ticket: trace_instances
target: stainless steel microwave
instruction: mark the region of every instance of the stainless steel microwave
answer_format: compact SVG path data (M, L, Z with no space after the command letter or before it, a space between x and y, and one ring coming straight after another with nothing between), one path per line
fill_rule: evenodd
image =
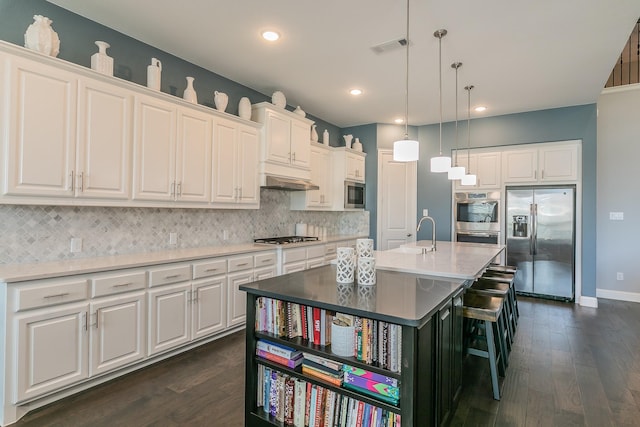
M365 185L366 184L352 181L345 181L344 190L344 209L365 209L365 198L366 190Z
M478 231L488 231L499 232L501 228L500 223L500 192L457 192L455 196L454 216L457 232Z

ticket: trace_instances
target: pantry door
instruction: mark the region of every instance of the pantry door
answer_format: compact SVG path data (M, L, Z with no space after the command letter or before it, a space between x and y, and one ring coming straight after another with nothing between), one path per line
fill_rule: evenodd
M377 250L386 250L398 247L402 244L416 241L417 184L417 162L398 162L393 160L393 151L388 149L379 149L378 154L378 192L377 215Z

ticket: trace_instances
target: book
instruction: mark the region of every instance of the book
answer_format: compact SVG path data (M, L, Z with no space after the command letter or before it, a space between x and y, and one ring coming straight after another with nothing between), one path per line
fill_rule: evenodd
M313 343L313 335L314 337L313 328L314 330L313 323L313 307L309 306L307 306L307 327L308 339L310 343Z
M281 337L287 337L287 312L286 301L278 300L278 312L279 321L277 329L276 334Z
M399 394L399 388L390 385L385 383L378 382L362 377L358 376L345 372L344 375L344 384L350 384L367 390L373 393L384 395L397 400L400 398Z
M338 376L342 375L343 372L340 370L333 369L322 364L314 362L314 361L308 359L304 359L302 363L303 364L327 373L333 375Z
M302 361L305 360L301 356L296 359L288 359L259 349L256 351L256 355L264 359L287 367L293 369L301 365Z
M293 425L297 427L304 427L305 408L306 396L306 387L307 383L300 379L296 379L294 389L294 412Z
M315 421L316 413L315 409L317 401L317 386L313 385L311 391L311 396L309 408L309 419L308 426L311 427L315 426Z
M321 344L320 343L320 336L321 328L320 323L321 309L317 307L313 307L312 317L313 319L313 343L317 345Z
M364 402L360 401L358 401L357 406L357 411L355 427L362 427L362 423L364 406Z
M291 332L289 338L302 337L301 318L300 313L300 305L292 302L291 312L292 310L291 317L291 326L290 328Z
M305 407L305 413L304 422L305 426L309 426L310 414L310 405L312 389L313 387L311 383L307 382L306 384L306 388Z
M370 427L371 423L371 415L372 405L368 404L365 404L364 407L363 415L362 424L363 427Z
M323 423L323 410L324 406L325 394L326 389L322 387L317 387L317 395L315 409L314 422L313 427L321 427ZM310 426L311 427L311 423Z
M293 425L294 419L294 399L295 379L287 376L285 381L284 398L284 423L287 425Z
M311 353L303 352L304 359L309 360L327 367L333 370L339 371L343 369L343 364L333 360L321 357Z
M269 412L271 416L275 417L276 415L278 401L277 388L277 371L273 370L271 372L270 390L269 403Z
M309 367L302 365L302 373L311 377L322 380L333 385L340 386L342 383L342 378L337 378Z
M293 348L283 345L279 343L272 342L264 339L259 339L256 344L257 349L261 350L289 359L295 359L301 356L302 352Z
M349 374L369 379L376 382L387 384L394 387L400 387L397 379L381 374L365 370L366 369L359 368L344 364L342 369L344 373L349 373Z
M345 388L372 398L377 399L390 404L398 406L399 400L392 398L391 397L376 393L374 393L368 390L351 384L343 383L343 387Z
M277 401L276 416L276 420L280 422L284 422L285 390L286 374L278 372L276 384L277 390Z
M308 333L306 317L306 307L305 305L301 305L299 306L300 310L301 328L302 338L306 340L308 339Z
M264 372L265 366L259 364L257 367L257 382L258 382L257 386L256 407L263 407L264 387Z
M271 379L271 370L269 367L265 367L264 372L264 377L263 402L263 411L268 414L270 411L270 401Z

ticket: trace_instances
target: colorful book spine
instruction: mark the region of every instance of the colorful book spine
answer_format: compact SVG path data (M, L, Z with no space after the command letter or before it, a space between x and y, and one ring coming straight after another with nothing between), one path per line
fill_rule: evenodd
M320 318L321 314L321 309L317 307L313 307L313 343L317 345L320 345L321 322Z
M369 391L375 393L390 397L396 400L400 398L399 393L399 388L384 383L378 382L362 377L358 376L345 372L344 377L344 384L350 384Z
M343 367L343 372L348 373L352 375L362 377L373 381L382 383L387 384L394 387L400 387L397 379L373 372L360 368L355 367L345 364Z
M277 401L276 416L276 420L280 422L284 422L285 391L285 387L286 375L282 373L278 373L276 384L277 390Z
M339 371L343 369L343 364L332 360L321 357L311 353L303 352L303 356L305 360L309 360L327 367L333 370Z
M316 413L315 409L317 401L317 391L318 391L316 386L312 386L311 392L311 396L309 408L309 420L308 425L309 427L313 427L315 425L315 421Z
M336 376L340 376L342 375L342 371L338 369L333 369L322 364L314 362L314 361L306 359L304 359L302 363L302 364L321 371Z
M292 377L287 377L285 381L284 398L284 423L287 425L293 425L294 421L294 399L295 385L295 381Z
M307 382L306 387L307 387L305 405L305 415L304 422L305 426L309 426L310 416L310 404L312 391L313 387L312 384Z
M278 402L277 387L277 380L278 372L274 370L271 373L270 389L269 406L269 412L271 416L275 417L276 415Z
M366 389L355 386L347 383L343 383L343 387L356 392L393 405L398 405L399 401L398 399L391 398L387 396L372 392Z
M261 339L256 342L257 349L269 352L276 355L281 356L288 359L295 359L302 355L302 352L293 348L289 347L263 339Z
M327 374L303 365L302 368L302 372L306 375L316 378L336 386L340 386L342 383L342 379L331 376Z
M262 358L281 365L294 369L302 363L303 359L301 356L296 359L289 359L258 349L256 352L257 355Z
M306 387L307 383L300 379L295 379L294 402L294 414L293 425L297 427L304 427L305 408L306 396Z

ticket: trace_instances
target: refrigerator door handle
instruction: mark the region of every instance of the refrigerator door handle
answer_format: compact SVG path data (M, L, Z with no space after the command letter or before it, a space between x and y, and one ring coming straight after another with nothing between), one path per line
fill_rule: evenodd
M532 205L533 207L533 212L532 227L533 225L532 235L533 249L532 254L535 255L537 254L537 207L538 209L537 203Z
M535 228L534 209L534 205L530 203L529 210L530 229L529 232L529 254L532 255L534 254L534 232Z

